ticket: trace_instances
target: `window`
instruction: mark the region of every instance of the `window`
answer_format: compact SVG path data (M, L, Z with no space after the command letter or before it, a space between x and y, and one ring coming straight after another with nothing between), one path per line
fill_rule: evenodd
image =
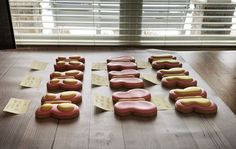
M11 13L12 17L14 32L17 45L236 45L236 25L235 1L227 0L134 0L47 0L10 0Z

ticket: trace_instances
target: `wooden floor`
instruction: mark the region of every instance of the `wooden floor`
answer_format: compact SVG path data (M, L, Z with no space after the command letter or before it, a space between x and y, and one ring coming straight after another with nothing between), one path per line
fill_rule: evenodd
M146 149L165 149L169 148L188 149L213 149L236 148L236 143L235 139L236 133L236 118L234 114L228 107L236 111L235 97L236 93L235 87L236 79L236 52L231 51L225 52L216 51L212 52L193 52L179 51L173 54L179 55L179 59L183 61L185 68L189 70L191 75L198 80L198 85L206 89L210 98L218 105L218 113L215 115L207 116L196 114L190 114L184 115L179 113L174 110L159 111L157 117L153 119L145 119L133 117L129 117L125 119L121 119L115 116L113 112L102 112L94 107L91 100L91 93L95 91L108 95L113 91L101 88L93 88L91 85L91 62L105 61L108 56L131 55L138 59L142 59L146 60L148 56L166 52L152 49L124 48L117 48L101 47L102 48L91 47L71 48L63 47L56 48L46 47L44 48L34 48L0 51L0 98L1 102L0 106L1 110L3 109L11 97L27 99L31 100L31 104L27 113L23 115L16 115L0 112L0 148L8 149L17 148L42 148L46 149L51 148L106 149ZM46 93L46 83L49 79L49 75L53 70L53 65L57 56L66 56L80 54L86 57L86 63L85 78L83 82L83 101L80 107L81 114L78 119L70 120L56 120L52 119L40 120L35 119L34 112L40 104L41 97ZM18 85L25 75L30 73L42 77L43 80L39 88L22 88ZM31 71L28 67L33 60L40 60L50 63L45 71ZM157 85L146 88L152 93L159 92L167 94L169 91Z

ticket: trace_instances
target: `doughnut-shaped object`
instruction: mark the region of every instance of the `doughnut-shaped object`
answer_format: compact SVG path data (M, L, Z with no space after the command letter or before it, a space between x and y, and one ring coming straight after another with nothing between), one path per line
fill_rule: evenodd
M188 98L180 99L176 101L175 106L176 110L182 113L189 113L193 112L205 114L209 114L216 113L217 111L217 105L212 101L206 98L201 98L201 97L199 98Z
M205 98L207 97L207 94L205 90L199 87L188 87L184 89L173 89L169 91L169 98L174 101L175 101L179 98L190 96L199 96Z
M144 83L142 79L138 78L112 78L110 81L110 87L113 88L130 88L128 89L137 88L142 88L144 87Z
M169 88L184 88L188 87L195 86L197 85L197 81L192 78L193 77L187 76L168 76L170 77L166 77L162 78L161 82L162 84L162 86Z
M42 119L46 118L50 118L51 117L57 119L72 119L78 117L80 112L79 109L79 108L76 104L70 103L52 104L47 103L42 105L37 109L35 114L36 116L36 118Z
M61 61L67 61L65 62L74 61L81 61L79 62L85 63L85 58L83 56L77 55L73 55L75 56L64 57L66 56L59 56L56 60L56 62Z
M121 99L125 99L130 100L135 99L139 98L138 99L142 98L146 101L151 101L151 95L149 91L144 89L130 89L132 90L125 91L121 91L115 92L112 94L112 98L113 102L117 102Z
M54 66L54 70L57 71L63 71L74 70L78 70L83 71L85 67L84 65L85 64L79 61L71 60L73 61L67 61L69 62L63 61L58 61Z
M173 76L180 76L189 75L189 72L183 68L175 67L177 68L165 69L161 69L157 71L157 77L158 79L162 79L162 77Z
M117 57L110 57L107 59L107 63L112 62L110 61L117 62L135 62L135 61L134 57L130 56L119 56Z
M50 74L50 79L59 78L59 79L70 78L78 79L79 80L83 80L83 72L78 70L70 70L68 71L62 72L56 71Z
M116 77L117 78L118 77L123 78L121 77L131 76L139 78L140 76L140 75L139 71L138 71L134 69L124 69L126 70L116 71L110 71L108 74L109 79Z
M114 110L116 115L123 117L124 116L133 115L143 117L151 117L156 116L157 112L157 107L153 103L146 101L119 101L121 102L117 102L114 106Z
M157 60L152 62L152 68L157 70L162 69L168 69L176 67L182 67L182 63L180 61L172 59L168 60Z
M81 102L82 100L82 94L80 92L74 91L64 91L66 92L56 93L45 93L47 94L43 96L41 100L42 105L43 104L46 102L48 103L50 102L55 103L55 102L57 103L61 101L69 101L75 104L77 104Z
M81 89L82 87L82 82L76 79L68 78L66 79L54 79L50 80L47 84L47 89L50 90L70 90L77 91Z
M148 60L151 64L153 61L167 59L176 59L176 57L170 54L161 54L159 55L154 55L149 57Z
M132 62L109 62L107 65L108 72L109 71L120 71L126 69L137 69L137 67L136 63Z

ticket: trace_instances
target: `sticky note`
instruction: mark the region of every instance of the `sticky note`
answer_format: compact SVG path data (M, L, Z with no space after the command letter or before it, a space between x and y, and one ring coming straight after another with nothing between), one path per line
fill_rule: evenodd
M142 77L143 79L148 81L154 84L158 84L156 85L160 84L160 81L157 79L156 74L150 73L142 73L141 75L141 79Z
M147 68L151 68L151 64L147 61L145 61L137 60L136 63L138 68L143 69Z
M156 96L152 96L152 98L151 102L155 104L157 106L158 110L167 110L174 109L174 106L167 100L165 100L165 97L161 96L154 95Z
M93 102L94 106L95 106L101 109L108 111L110 111L114 109L113 106L113 102L111 97L100 95L96 93L94 93L93 96Z
M103 62L98 62L96 63L92 63L92 70L106 70L107 68L107 63Z
M35 88L39 87L40 84L42 80L41 77L31 76L33 75L27 75L22 81L20 84L20 86L27 87L35 87Z
M15 98L11 98L3 110L4 112L8 112L16 114L23 114L27 112L29 106L31 101L30 100L20 99Z
M30 66L31 69L38 70L45 70L48 64L49 63L38 61L33 61Z
M108 80L107 76L102 76L92 73L92 85L103 86L108 86L109 82L108 84Z

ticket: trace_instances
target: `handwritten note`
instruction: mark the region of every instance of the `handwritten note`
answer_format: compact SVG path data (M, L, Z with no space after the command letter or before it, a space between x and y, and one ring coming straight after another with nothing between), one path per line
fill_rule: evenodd
M159 96L155 95L157 96L152 96L152 98L151 102L155 104L157 106L158 110L165 110L174 109L174 106L167 100L165 100L163 96Z
M20 86L27 87L35 87L35 88L39 87L40 84L42 80L41 77L31 76L32 75L27 75L22 81L20 84Z
M93 102L94 106L95 106L101 109L108 111L110 111L114 109L113 106L113 102L111 97L100 95L96 93L94 93L93 96Z
M108 80L107 76L102 76L92 73L92 85L103 86L108 86L109 83Z
M145 61L137 60L136 63L138 68L143 69L147 68L151 68L151 64L147 61Z
M156 85L160 84L160 82L157 78L155 74L149 73L142 73L141 76L142 78L154 84L158 84Z
M103 62L98 62L96 63L92 63L92 70L106 70L107 68L107 63Z
M30 100L20 99L15 98L11 98L3 110L4 112L8 112L16 114L23 114L27 112L29 106L31 101Z
M38 61L33 61L30 66L31 69L36 70L45 70L48 64L49 63Z

